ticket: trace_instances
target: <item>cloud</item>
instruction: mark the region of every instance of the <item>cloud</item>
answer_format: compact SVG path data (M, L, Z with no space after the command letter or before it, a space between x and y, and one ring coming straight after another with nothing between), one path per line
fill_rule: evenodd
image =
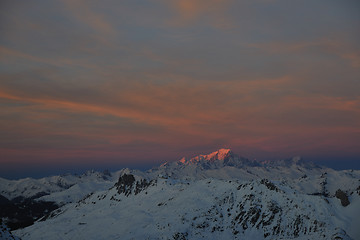
M232 26L232 24L226 12L230 6L233 0L177 0L170 2L171 6L178 14L175 18L171 20L171 24L177 26L181 26L188 25L199 20L204 17L207 18L208 24L218 28L228 28Z
M140 159L141 151L164 156L188 154L192 151L213 150L220 145L263 154L281 152L285 155L295 153L323 151L327 148L356 152L359 134L359 49L355 41L357 34L349 30L356 29L354 14L338 8L338 4L325 4L330 11L319 12L325 2L314 3L310 6L297 3L258 1L244 2L212 0L177 0L153 2L121 1L102 2L90 1L49 1L43 4L8 4L7 9L2 9L0 30L4 30L0 38L0 102L2 109L0 114L1 152L6 154L3 159L25 158L28 153L33 159L63 156L67 159L84 156L101 158L130 157L134 151Z
M94 70L101 71L101 68L96 64L91 62L86 59L75 59L68 57L53 57L51 58L47 57L43 57L35 55L29 54L25 52L5 47L0 45L0 62L3 62L5 64L15 66L23 61L26 61L28 66L39 64L56 67L62 68L67 67L72 67L89 69Z
M190 19L198 17L199 15L204 13L205 12L210 12L215 11L219 8L218 7L228 3L227 1L217 0L212 0L208 1L202 0L182 0L184 1L178 0L180 1L174 1L174 6L179 12L182 16L183 18Z
M360 98L342 98L318 95L303 95L299 92L290 91L295 81L290 77L286 76L278 79L261 79L249 81L195 82L188 80L178 81L161 85L153 84L131 84L122 89L115 85L106 86L97 93L94 101L87 97L75 98L65 92L56 96L37 94L4 88L0 93L0 101L10 106L4 109L2 125L8 127L1 131L11 135L2 145L7 157L12 156L13 151L20 147L31 155L45 159L53 154L64 156L68 158L85 156L94 157L102 155L109 158L120 154L119 149L129 149L128 143L143 149L151 144L174 150L179 146L183 148L200 145L214 146L220 143L230 146L240 146L245 149L256 149L266 152L294 153L300 149L307 152L326 148L323 146L333 146L339 149L345 149L357 143L349 144L358 137L360 126L356 120L360 117ZM46 152L40 154L41 148L50 148ZM342 137L341 142L337 137L340 133ZM13 146L9 143L13 139Z
M360 68L360 52L356 53L345 53L340 56L343 56L341 57L350 61L352 66L355 68Z
M106 16L98 11L99 7L98 3L91 1L75 0L77 1L67 0L63 1L65 5L71 12L73 17L79 21L84 23L96 31L97 34L104 35L104 41L108 37L114 37L119 31L107 20Z
M311 41L295 42L274 42L256 43L252 43L246 44L250 47L260 49L268 53L273 54L285 54L283 53L292 54L301 54L303 55L307 53L331 54L337 56L341 58L349 61L352 67L356 68L360 68L360 51L358 47L351 44L346 44L347 40L345 39L336 38L334 39L320 39Z
M335 122L331 119L326 119L330 127L345 121L354 125L351 116L348 120L344 120L348 114L359 114L359 99L351 99L317 95L309 95L301 96L301 91L292 91L294 80L286 76L278 79L263 79L248 81L232 81L195 83L190 80L173 82L161 85L151 84L131 84L121 90L115 85L106 86L96 93L81 98L73 97L65 92L54 97L49 94L43 95L37 93L35 97L29 92L1 91L0 97L4 99L36 104L42 108L69 112L89 113L99 116L112 116L120 118L125 118L138 123L159 126L177 134L190 135L198 135L212 137L225 137L233 131L240 133L244 131L248 132L255 131L259 125L275 124L277 130L294 127L306 126L310 128L318 126L321 122L322 115L329 116L342 112L342 117L337 117ZM297 110L301 113L295 118L291 118ZM309 114L316 116L317 120L312 119ZM90 99L96 97L96 102Z

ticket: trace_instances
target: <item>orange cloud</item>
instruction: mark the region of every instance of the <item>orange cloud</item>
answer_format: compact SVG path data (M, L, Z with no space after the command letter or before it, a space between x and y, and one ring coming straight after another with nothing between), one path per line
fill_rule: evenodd
M341 55L344 59L346 59L350 61L352 66L355 68L360 68L360 52L356 53L345 53Z
M238 120L235 113L240 110L234 106L237 105L241 108L244 114L251 112L253 107L249 107L239 102L237 99L238 94L244 94L244 99L249 97L245 95L259 88L266 87L270 90L277 84L281 84L289 80L285 79L250 81L252 82L229 82L219 83L213 82L205 84L190 84L191 80L185 81L177 81L173 83L162 86L150 85L139 85L135 84L121 91L111 86L102 90L111 96L113 103L103 103L100 95L97 103L93 103L82 102L44 97L40 95L35 97L28 93L10 93L13 91L0 91L0 98L17 101L35 103L40 104L33 107L37 108L57 110L80 113L85 112L101 116L109 115L121 118L126 118L136 122L159 126L170 130L174 135L208 136L209 138L226 137L228 130L223 132L220 128L226 128L228 124L235 124ZM209 131L208 127L212 125L220 126ZM252 101L251 97L245 101ZM26 107L31 111L32 107ZM38 117L41 117L38 112Z
M30 103L36 103L13 110L39 118L47 119L51 122L62 118L62 113L88 114L102 117L102 126L106 126L106 116L111 116L121 119L125 118L134 123L156 126L160 127L163 131L137 132L135 128L126 131L122 129L118 131L102 127L96 132L86 126L56 129L53 133L59 136L71 136L81 139L104 139L108 145L113 146L121 145L136 141L142 141L161 145L191 147L199 144L210 145L217 141L228 144L260 149L264 151L274 151L293 148L295 142L304 149L325 144L341 144L335 139L330 142L324 140L340 134L344 135L348 134L347 140L342 141L341 146L345 147L349 139L353 140L353 135L360 127L353 116L360 116L360 98L343 98L304 93L293 87L298 83L292 77L288 76L272 79L212 81L196 81L172 74L173 82L162 84L127 82L127 84L106 84L98 89L98 94L95 99L83 98L74 98L65 93L62 97L61 92L54 97L49 94L44 95L27 92L16 91L3 87L0 92L0 96L3 100ZM50 118L47 110L51 110L52 114L57 113ZM34 129L40 128L34 125Z
M226 131L222 133L220 129L225 129L227 125L235 126L239 131L255 128L260 124L269 124L268 115L278 116L287 111L298 108L305 109L322 109L347 111L355 113L359 111L359 100L354 99L350 100L323 96L303 96L299 95L289 96L295 92L289 92L293 85L293 81L290 77L286 76L281 78L271 79L263 79L248 81L233 81L192 83L191 79L184 81L179 80L172 83L163 85L141 84L133 84L121 90L113 86L108 86L101 90L106 93L109 100L104 102L104 96L99 95L97 102L93 101L89 102L85 99L81 102L40 96L36 97L16 94L4 91L0 91L0 97L5 99L37 103L46 108L63 110L73 112L87 112L102 116L108 115L130 119L131 121L164 127L173 131L193 135L205 135L214 137L225 136L230 132ZM280 128L286 127L286 123L278 123L278 118L273 122ZM207 131L210 125L221 127L218 131L214 129ZM267 98L266 94L270 94L271 98Z
M155 111L147 111L146 108L154 108L157 106L157 102L152 102L149 98L140 96L134 97L128 95L126 96L130 97L130 101L137 103L139 105L143 105L143 110L138 109L125 106L121 106L117 107L111 106L74 102L64 100L60 100L45 98L23 97L18 96L14 95L1 91L0 94L0 98L25 102L29 102L41 104L41 106L45 108L52 109L64 110L74 112L87 112L92 113L98 115L110 115L123 118L128 118L133 120L131 121L141 122L149 124L161 125L162 126L169 127L173 129L179 128L181 126L187 126L191 125L191 120L184 117L178 115L168 116Z
M193 21L194 21L203 16L211 16L209 24L213 25L213 26L221 28L230 26L231 24L225 12L230 5L233 0L177 0L175 1L171 1L172 7L178 14L177 18L173 19L172 24L175 25L185 25Z

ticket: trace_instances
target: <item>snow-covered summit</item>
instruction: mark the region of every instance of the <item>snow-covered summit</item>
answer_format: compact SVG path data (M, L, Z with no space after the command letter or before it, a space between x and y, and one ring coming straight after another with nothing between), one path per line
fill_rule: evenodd
M184 157L178 161L174 162L167 162L161 165L160 169L182 168L187 167L194 168L198 168L203 170L210 169L218 169L227 166L231 166L239 168L246 166L257 166L260 164L256 162L243 157L241 157L236 154L230 149L220 149L216 151L209 154L202 154L188 159Z
M249 179L257 179L260 177L266 177L274 179L275 175L278 179L286 177L297 178L303 176L305 171L310 170L317 167L317 171L321 171L321 168L312 163L304 161L301 157L295 157L283 160L273 161L264 161L260 162L255 160L251 160L236 154L230 149L220 149L208 154L202 154L189 159L183 158L178 161L172 162L166 162L157 168L153 168L150 172L156 175L185 179L201 179L211 177L221 179L230 179L234 178Z
M195 157L190 160L191 162L196 161L204 160L212 162L217 161L215 160L223 161L226 159L230 158L234 156L234 153L230 150L232 149L220 149L207 155L200 155L196 157Z
M194 157L190 159L183 158L178 162L186 165L202 163L208 163L217 164L215 163L220 162L225 163L222 165L232 165L238 163L239 165L239 163L243 164L245 162L250 162L248 159L241 157L237 155L230 149L220 149L216 151L209 154L202 154Z
M304 160L299 156L282 160L270 161L255 161L239 156L229 149L218 149L220 150L207 154L202 154L189 159L183 158L178 161L166 163L157 168L153 168L146 173L149 178L153 179L157 177L188 180L199 180L208 178L212 178L226 180L257 180L265 178L280 181L284 181L299 191L309 194L335 196L336 190L341 189L349 193L354 190L354 186L358 186L358 181L357 177L350 177L359 173L358 172L340 171L318 165Z

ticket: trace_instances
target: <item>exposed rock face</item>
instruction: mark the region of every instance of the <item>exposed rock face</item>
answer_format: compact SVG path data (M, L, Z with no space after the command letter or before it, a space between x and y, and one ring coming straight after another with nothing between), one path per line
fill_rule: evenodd
M135 186L134 193L136 195L150 186L153 181L148 181L144 179L140 180L142 181L137 181Z
M120 176L118 181L116 184L118 192L119 193L124 193L127 197L131 192L131 191L133 184L135 181L135 177L131 174L126 174L126 173L121 176Z
M344 192L340 189L338 189L335 194L336 198L340 199L342 206L346 207L347 206L350 204L349 200L345 192Z
M265 185L269 190L273 191L280 192L280 191L272 182L267 179L262 179L260 182L260 183Z
M124 193L125 196L128 196L133 193L136 195L145 189L149 186L150 186L153 181L148 181L145 179L143 179L136 181L134 175L125 173L121 176L120 176L118 181L115 185L117 188L119 194Z

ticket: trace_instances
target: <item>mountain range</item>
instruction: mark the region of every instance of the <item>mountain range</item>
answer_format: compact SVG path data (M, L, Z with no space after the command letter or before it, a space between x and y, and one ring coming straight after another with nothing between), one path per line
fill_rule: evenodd
M0 178L0 201L2 224L6 224L10 229L3 227L0 233L8 239L13 235L22 239L220 239L360 239L360 217L360 170L336 170L305 161L299 157L276 161L254 161L239 156L228 149L221 149L210 154L197 156L189 159L183 158L178 161L165 163L147 171L125 169L115 172L101 172L90 171L80 176L70 175L56 176L40 179L7 180Z

